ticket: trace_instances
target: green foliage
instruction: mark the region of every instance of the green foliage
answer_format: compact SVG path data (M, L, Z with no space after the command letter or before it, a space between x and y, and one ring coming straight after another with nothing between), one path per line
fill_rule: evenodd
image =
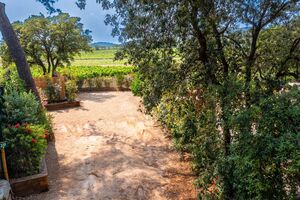
M22 22L17 22L13 24L13 26L19 38L21 44L26 54L28 63L32 65L37 65L41 67L44 74L48 73L55 77L56 68L59 66L70 65L75 56L79 54L83 51L89 51L92 49L89 45L91 38L88 30L84 30L83 26L80 22L80 18L72 17L69 14L61 13L57 15L49 17L42 16L33 16ZM7 47L5 43L1 48L1 53L2 61L6 64L13 63Z
M139 74L135 74L131 83L131 87L130 85L131 90L135 96L141 96L142 86L142 82L139 76Z
M49 103L53 103L58 102L62 100L61 97L61 91L62 89L60 84L56 83L55 83L50 79L52 78L47 78L46 88L44 90L45 94L47 98L47 102Z
M4 80L5 71L1 66L0 69L0 85L3 85L5 78Z
M74 101L76 99L78 90L78 87L75 80L69 80L65 82L66 90L66 96L69 102L70 101Z
M7 87L4 89L6 89L4 97L4 104L6 113L8 117L7 118L6 122L9 124L14 124L23 122L30 123L38 123L37 118L38 115L40 111L40 106L38 102L37 102L33 93L28 93L25 91L16 90L12 84L11 87ZM9 85L11 84L6 84Z
M123 84L125 79L124 75L120 73L119 72L116 76L117 82L118 87L122 87Z
M46 109L42 108L42 110L41 108L38 117L37 115L37 120L39 125L43 126L44 129L48 131L45 132L47 132L48 138L46 138L50 141L54 140L53 123L52 121L53 117L49 114L48 114Z
M139 77L143 86L140 92L147 110L156 112L161 122L171 131L177 149L190 152L193 157L193 167L199 176L195 184L199 187L199 199L276 199L293 198L293 187L286 184L296 180L281 166L286 166L286 160L277 158L277 151L271 151L262 157L258 154L264 151L258 145L277 143L276 135L264 134L264 132L282 119L275 109L264 109L263 102L274 96L289 81L296 81L299 77L299 50L300 46L298 21L299 5L297 1L279 1L275 0L251 1L162 1L158 2L140 1L100 0L101 5L107 9L115 7L117 13L107 16L106 22L113 26L113 35L119 36L120 41L124 41L123 52L118 54L119 58L127 58L128 62L138 67ZM295 154L295 149L299 149L298 144L291 140L287 143L292 149L284 149ZM268 161L264 174L256 164ZM283 172L277 178L271 173L265 173L268 169ZM299 158L286 156L291 163L299 163ZM267 121L257 116L260 109ZM293 128L299 127L299 123L294 123ZM290 129L284 126L282 131ZM260 130L263 137L258 137ZM280 177L287 180L280 182ZM255 124L260 126L255 129ZM267 116L273 116L272 120Z
M274 95L262 100L259 105L243 111L236 116L236 127L235 131L237 136L236 141L232 146L232 161L236 167L234 171L233 178L236 189L236 199L296 199L298 183L300 175L300 156L299 152L300 146L300 132L299 128L300 122L300 91L295 88L290 91L284 92L281 94ZM249 117L252 122L254 131L249 131L245 130L245 120L249 121Z
M36 100L35 96L31 93L26 92L22 82L15 75L13 71L6 79L5 84L5 92L3 98L3 113L5 117L2 121L3 136L8 145L6 150L8 169L9 167L10 176L15 177L20 177L38 173L40 169L41 160L44 156L47 142L45 136L52 138L53 134L51 120L50 116L46 112L39 104Z
M79 55L75 56L75 59L92 60L96 59L100 61L103 60L109 60L113 61L113 60L118 49L102 49L100 50L95 50L91 52L83 52Z
M83 52L79 55L75 56L73 61L71 62L71 66L104 66L102 67L110 66L108 67L117 66L127 66L127 60L125 59L121 60L117 60L115 59L115 55L118 51L119 49L115 48L117 49L107 49L95 50L92 52Z
M79 81L100 77L110 76L111 77L115 77L119 75L125 75L130 74L132 73L134 68L132 67L127 67L123 66L117 67L98 67L80 66L73 66L69 67L61 68L59 70L60 74L69 77L71 77Z
M39 173L41 165L41 161L45 153L47 141L46 142L47 133L43 126L26 124L21 124L17 123L17 124L9 126L3 130L4 139L6 140L7 144L6 153L8 170L11 176L15 178L22 177Z
M6 153L10 176L15 177L20 177L35 174L39 172L41 161L45 153L46 145L46 140L45 136L49 137L49 139L53 139L53 135L51 118L39 104L32 93L27 93L24 88L23 83L16 75L13 70L10 75L7 75L4 86L5 86L5 92L3 98L3 113L5 117L2 121L3 134L4 138L8 145Z
M128 62L138 67L138 72L143 86L140 92L147 110L156 112L161 122L172 132L176 147L181 150L190 152L193 157L193 166L199 176L195 184L199 187L199 199L296 199L296 185L299 185L299 92L293 91L280 94L279 90L290 81L299 81L300 40L299 35L299 1L286 0L237 1L233 0L223 1L204 1L200 0L188 1L146 1L98 0L104 9L115 8L116 13L107 16L106 23L113 26L113 35L118 36L120 41L124 42L123 51L118 54L118 58L126 58ZM84 8L86 1L82 0L79 7Z

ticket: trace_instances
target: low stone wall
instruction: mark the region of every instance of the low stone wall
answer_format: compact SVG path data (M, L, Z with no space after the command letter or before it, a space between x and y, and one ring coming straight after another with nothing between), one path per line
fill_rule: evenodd
M130 86L132 79L132 77L128 75L129 76L124 76L124 78L123 80L119 80L115 77L99 77L87 80L80 82L78 82L78 86L79 90L84 92L89 91L128 91L130 90Z

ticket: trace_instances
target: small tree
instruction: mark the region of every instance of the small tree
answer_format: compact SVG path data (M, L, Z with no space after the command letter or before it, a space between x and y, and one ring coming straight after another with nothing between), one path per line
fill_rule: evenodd
M75 17L70 17L70 14L62 13L52 17L38 16L33 16L22 22L13 23L13 27L17 34L21 44L25 51L27 60L30 65L37 65L41 67L44 75L48 73L55 77L55 72L58 66L69 65L76 54L80 54L81 51L90 51L91 49L89 42L91 41L90 30L84 30L79 18ZM2 59L5 64L10 64L12 60L10 54L7 50L6 46L2 46Z

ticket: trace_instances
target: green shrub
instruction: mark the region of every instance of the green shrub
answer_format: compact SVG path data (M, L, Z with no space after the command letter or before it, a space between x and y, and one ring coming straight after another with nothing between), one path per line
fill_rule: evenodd
M3 85L4 81L5 70L1 67L0 68L0 85Z
M6 91L4 97L4 101L5 111L7 116L6 123L11 124L22 123L33 123L37 124L38 123L38 119L37 118L40 110L40 106L38 102L37 102L33 93L28 93L24 91L20 91L16 89L6 87Z
M131 90L135 96L141 96L142 88L142 82L138 74L136 74L133 79L131 83L131 87L130 85Z
M46 109L45 108L41 108L37 117L38 124L44 128L44 129L48 131L48 136L49 134L48 140L54 140L54 135L52 123L52 119L53 117L49 114L48 114Z
M41 161L45 154L46 146L47 143L46 140L48 132L43 126L36 125L22 124L17 123L17 124L9 126L3 130L3 136L7 143L6 153L8 170L11 176L15 178L22 177L35 174L40 172Z
M120 73L116 75L117 83L118 87L122 87L122 86L124 82L125 78L123 74Z
M47 97L48 104L49 103L53 103L58 102L62 100L61 97L61 91L62 89L60 85L56 83L54 83L50 80L52 79L47 79L47 85L45 89L44 90Z
M39 172L40 164L41 160L45 153L46 145L46 136L51 139L53 135L51 117L47 114L45 109L37 102L34 95L25 91L23 84L17 77L10 76L10 79L5 81L5 93L3 97L3 121L2 119L3 136L8 145L7 150L7 160L10 176L15 177L20 177L34 174Z
M65 82L66 90L66 96L68 100L69 101L73 101L75 100L77 96L78 88L75 80L69 80Z
M282 94L274 95L261 101L259 105L245 110L238 115L236 121L237 127L235 132L239 133L239 137L232 147L233 154L231 158L235 167L233 177L236 193L237 191L236 199L296 199L299 184L300 170L300 128L300 92L297 88ZM245 129L245 123L250 120L253 122L253 126L255 127L255 131Z

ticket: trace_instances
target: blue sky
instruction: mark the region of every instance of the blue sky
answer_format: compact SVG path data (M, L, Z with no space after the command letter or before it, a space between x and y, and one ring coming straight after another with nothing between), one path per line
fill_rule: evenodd
M70 13L71 17L72 16L80 17L85 29L88 29L92 31L91 35L93 36L93 41L96 42L100 41L103 42L113 42L117 43L118 39L111 36L111 27L104 24L105 15L108 14L108 11L104 11L99 4L96 4L96 0L89 0L85 10L80 10L75 4L75 0L60 0L56 3L56 7L60 9L64 12ZM35 0L0 0L2 2L6 4L6 12L11 22L23 20L27 18L31 15L36 15L40 13L47 15L47 12L43 5Z

